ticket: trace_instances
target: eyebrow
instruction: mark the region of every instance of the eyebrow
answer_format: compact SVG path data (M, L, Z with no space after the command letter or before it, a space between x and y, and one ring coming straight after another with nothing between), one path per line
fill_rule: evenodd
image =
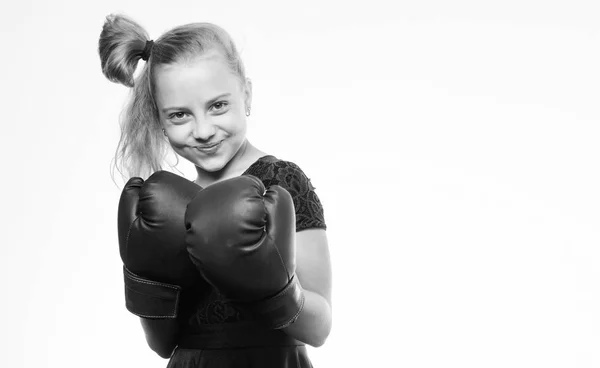
M220 99L226 97L230 97L231 95L231 93L223 93L209 100L206 104L208 106L212 105L214 103ZM162 109L161 111L164 113L165 113L170 110L181 110L186 108L175 106L172 107L167 107Z

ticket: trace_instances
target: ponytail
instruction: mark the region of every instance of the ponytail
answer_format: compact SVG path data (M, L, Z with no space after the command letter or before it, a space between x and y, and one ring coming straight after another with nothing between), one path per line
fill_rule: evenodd
M147 32L137 23L123 15L111 15L107 16L100 36L98 49L101 61L102 72L110 81L130 87L134 87L134 73L139 61L143 54L146 45L146 41L149 39Z
M165 159L168 147L163 135L157 110L152 93L150 63L145 63L141 75L134 79L134 74L140 60L148 50L146 46L149 38L147 32L138 24L124 15L111 15L107 16L99 39L99 49L102 71L108 80L131 87L130 98L120 117L121 123L121 135L113 161L113 169L118 170L125 181L134 176L146 178L154 172L162 169L162 163Z

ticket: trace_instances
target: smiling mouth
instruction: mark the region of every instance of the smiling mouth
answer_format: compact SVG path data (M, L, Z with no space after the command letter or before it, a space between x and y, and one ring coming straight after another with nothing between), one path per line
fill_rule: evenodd
M219 141L212 144L199 146L194 147L197 148L199 150L209 150L214 148L220 145L223 141Z

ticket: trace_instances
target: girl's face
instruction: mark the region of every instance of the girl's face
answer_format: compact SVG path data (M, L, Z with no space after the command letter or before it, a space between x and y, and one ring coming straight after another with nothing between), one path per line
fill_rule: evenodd
M169 141L175 152L206 172L214 172L222 170L239 151L246 139L246 108L250 106L251 98L251 86L249 82L242 86L239 79L228 68L220 54L214 52L187 62L158 66L155 73L156 99L159 115Z

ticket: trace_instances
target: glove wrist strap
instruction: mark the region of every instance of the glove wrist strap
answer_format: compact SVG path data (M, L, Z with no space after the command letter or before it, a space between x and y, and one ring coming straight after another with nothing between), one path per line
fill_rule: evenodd
M265 322L269 328L276 329L281 329L286 327L295 322L304 307L305 297L303 290L295 274L291 281L287 284L285 288L276 295L265 300L252 304L251 308L261 320Z
M176 318L178 311L181 287L174 285L149 280L141 277L130 271L124 265L123 270L124 274L126 307L129 312L140 317L154 319L159 319Z

